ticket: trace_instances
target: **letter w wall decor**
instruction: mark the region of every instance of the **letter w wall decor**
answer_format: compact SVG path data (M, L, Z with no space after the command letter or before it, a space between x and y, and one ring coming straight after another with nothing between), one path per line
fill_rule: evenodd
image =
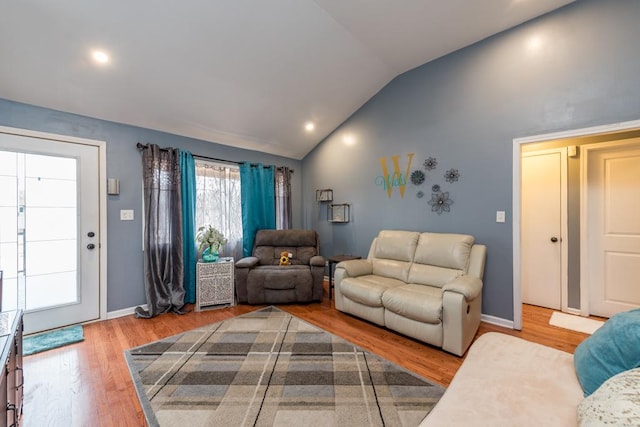
M392 198L393 191L397 186L401 198L404 198L405 189L411 166L414 153L409 153L407 156L407 164L404 173L401 170L399 160L400 156L398 155L390 157L393 165L393 173L389 173L386 157L380 158L380 162L382 170L382 176L377 176L374 183L378 186L382 186L387 193L388 198Z

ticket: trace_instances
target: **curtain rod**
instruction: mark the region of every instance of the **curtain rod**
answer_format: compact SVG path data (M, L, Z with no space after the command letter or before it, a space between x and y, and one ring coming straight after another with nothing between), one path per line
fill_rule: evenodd
M207 156L199 155L192 154L193 157L198 159L215 161L235 164L239 165L246 162L242 162L231 160L221 159ZM145 145L138 142L136 146L138 150L142 150L148 148L148 144ZM160 148L161 151L165 151L169 150L169 148ZM249 164L253 166L257 166L259 164L253 163ZM290 169L290 173L294 173L294 169ZM285 167L276 167L276 169L282 169ZM265 166L263 167L267 168L270 166Z

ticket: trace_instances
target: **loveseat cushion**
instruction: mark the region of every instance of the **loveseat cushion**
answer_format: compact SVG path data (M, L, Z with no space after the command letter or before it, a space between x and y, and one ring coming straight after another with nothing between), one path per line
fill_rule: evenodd
M576 373L584 392L585 397L590 395L602 384L612 376L629 369L640 367L640 316L640 309L635 309L614 315L589 337L582 342L576 349L574 353L574 361Z
M441 323L442 315L442 291L440 288L415 284L407 284L387 290L382 297L383 304L386 309L406 318L420 322L433 324L437 324Z
M374 252L374 257L409 262L413 261L413 258L420 234L417 232L390 230L382 230L376 238L376 244Z
M396 279L371 275L366 275L353 278L344 278L340 284L340 291L343 296L357 303L372 307L382 307L382 302L383 294L390 289L403 285L405 283Z
M380 232L375 240L375 245L372 258L373 274L378 276L392 278L407 282L410 269L420 233L416 232L389 230L384 230Z
M463 271L454 269L440 267L438 266L415 263L410 268L408 279L408 282L423 285L434 286L440 288L463 275Z
M425 232L421 234L415 252L414 261L415 263L431 265L450 269L459 270L466 273L468 269L471 250L474 243L474 237L469 235Z

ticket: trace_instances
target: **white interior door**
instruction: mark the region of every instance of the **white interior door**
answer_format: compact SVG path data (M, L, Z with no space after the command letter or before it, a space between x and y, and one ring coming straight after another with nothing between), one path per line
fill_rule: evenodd
M566 264L567 255L566 226L566 185L567 177L566 168L567 162L566 149L558 149L523 153L521 160L521 249L521 272L522 302L560 310L566 310L567 269Z
M2 310L21 308L25 310L24 324L26 334L100 318L100 261L99 148L95 146L51 140L28 136L0 133L0 244L0 267L3 271L3 287Z
M619 312L640 307L640 212L640 138L623 142L615 142L585 146L583 161L583 213L584 221L581 228L582 242L582 279L581 290L588 295L588 314L609 317Z

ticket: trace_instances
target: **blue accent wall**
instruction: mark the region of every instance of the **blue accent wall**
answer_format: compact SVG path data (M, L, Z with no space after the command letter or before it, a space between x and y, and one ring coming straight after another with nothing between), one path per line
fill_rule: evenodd
M467 233L488 247L483 296L483 313L505 319L513 319L512 204L512 152L514 138L640 119L640 109L640 1L618 0L580 0L563 8L400 75L379 92L303 159L304 224L319 231L322 254L349 253L366 256L372 239L382 228ZM437 170L426 172L427 182L420 187L408 184L403 199L396 188L390 198L375 182L381 171L380 158L385 158L391 170L391 156L397 155L403 173L408 153L415 153L411 170L419 169L426 158L435 157L438 162ZM352 217L348 224L333 224L326 221L326 205L312 202L315 189L332 188L335 203L351 203ZM440 184L454 202L449 213L435 214L427 203L430 198L432 184ZM459 182L446 183L442 174L451 167L459 170ZM506 211L506 223L496 223L497 210ZM531 37L538 37L539 48L530 49ZM415 195L420 189L426 194L421 200ZM343 141L347 135L354 139L351 145Z
M108 196L107 205L108 250L107 291L107 310L111 312L146 303L143 284L142 223L142 171L141 156L136 147L137 143L154 143L162 147L175 147L190 151L194 154L228 160L258 162L293 168L295 172L292 177L293 221L295 227L302 227L301 161L179 136L152 130L81 116L0 99L0 125L5 126L105 141L107 145L107 177L120 179L120 195ZM120 209L134 209L135 221L119 221Z
M513 319L512 214L512 142L514 138L640 119L640 25L640 0L579 0L563 8L400 75L380 91L311 152L300 161L18 103L0 99L0 125L107 141L107 176L121 179L121 195L108 197L108 311L114 311L145 303L142 281L141 222L141 160L135 146L138 142L177 147L205 156L289 166L297 170L293 177L294 227L316 228L320 235L322 255L350 253L366 256L372 238L382 229L398 229L469 233L488 248L482 313L505 319ZM428 180L419 187L408 184L403 198L396 187L390 197L375 181L382 173L380 158L385 158L389 171L393 171L392 156L398 156L399 167L404 173L409 153L414 153L411 170L418 169L427 157L436 157L439 166L433 171L425 171ZM332 188L335 203L351 203L351 222L344 224L328 223L326 205L315 202L315 189ZM436 215L427 203L433 183L441 185L454 202L450 212ZM460 181L448 184L441 175L450 168L459 169ZM135 221L119 221L119 209L135 209ZM506 210L506 224L495 223L496 210ZM539 50L526 48L533 36L539 37ZM352 136L353 144L345 144L343 137ZM420 189L426 194L422 199L415 196Z

